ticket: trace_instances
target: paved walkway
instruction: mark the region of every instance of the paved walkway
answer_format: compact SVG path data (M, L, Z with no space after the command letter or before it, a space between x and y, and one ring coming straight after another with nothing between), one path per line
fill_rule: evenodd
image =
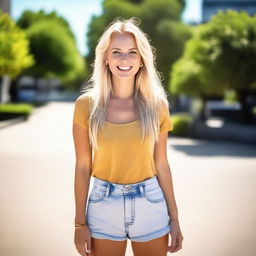
M0 129L0 169L1 209L0 213L1 227L0 254L7 256L28 256L32 255L43 256L61 256L80 255L76 252L73 241L74 197L73 189L75 156L72 135L72 125L73 103L54 102L37 109L27 122L22 122ZM201 140L182 139L170 137L168 141L168 156L174 182L175 195L179 210L180 222L184 237L183 249L175 254L182 256L254 256L256 251L256 206L255 202L256 188L256 147L250 145L234 143L212 142ZM126 256L132 255L129 241Z

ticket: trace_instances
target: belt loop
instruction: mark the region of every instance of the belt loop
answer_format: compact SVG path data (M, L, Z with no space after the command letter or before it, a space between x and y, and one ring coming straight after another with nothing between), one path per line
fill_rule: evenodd
M108 197L109 197L110 185L110 183L108 183L107 186L105 196Z
M139 187L141 195L144 195L144 188L142 184L139 186Z

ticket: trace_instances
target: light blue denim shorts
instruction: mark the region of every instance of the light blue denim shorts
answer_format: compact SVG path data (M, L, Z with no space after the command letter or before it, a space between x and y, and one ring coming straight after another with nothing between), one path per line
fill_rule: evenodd
M167 205L164 194L159 184L156 176L137 183L129 184L123 184L113 183L94 177L93 186L88 198L88 202L86 210L86 221L92 237L102 239L107 239L119 241L126 240L127 238L133 241L143 242L158 238L170 232L170 217L168 213Z

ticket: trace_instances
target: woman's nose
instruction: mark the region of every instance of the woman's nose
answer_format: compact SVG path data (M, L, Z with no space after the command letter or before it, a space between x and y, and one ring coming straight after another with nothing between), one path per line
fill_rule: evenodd
M128 54L123 54L125 53L121 54L120 58L123 59L124 59L128 58Z

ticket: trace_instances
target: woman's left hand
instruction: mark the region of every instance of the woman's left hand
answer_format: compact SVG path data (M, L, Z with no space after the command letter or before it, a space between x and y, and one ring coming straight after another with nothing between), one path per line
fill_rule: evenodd
M180 229L179 222L178 220L173 220L170 222L171 232L170 230L171 240L171 244L172 245L168 246L167 251L172 252L170 253L176 252L182 248L183 236Z

